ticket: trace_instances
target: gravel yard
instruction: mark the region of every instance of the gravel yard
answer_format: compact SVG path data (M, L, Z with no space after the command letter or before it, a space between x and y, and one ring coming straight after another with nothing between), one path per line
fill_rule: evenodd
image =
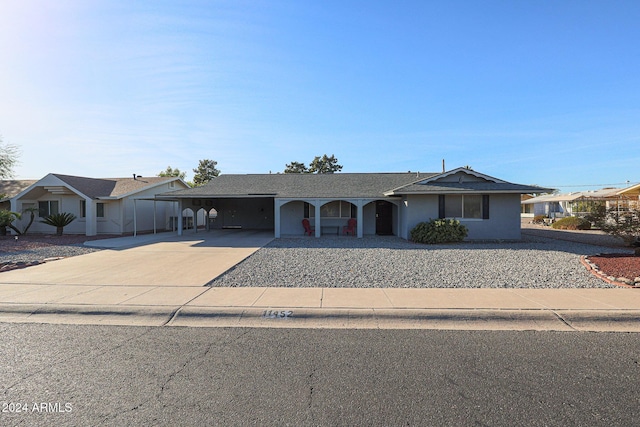
M27 235L25 236L19 236L16 240L15 236L2 236L0 239L0 268L13 266L25 263L25 264L41 262L46 259L55 258L76 256L100 250L95 248L90 248L82 245L85 241L113 236L87 237L88 236L69 235L58 236L52 235Z
M521 242L503 243L466 243L450 245L418 245L396 237L368 237L357 239L352 237L290 238L277 239L211 283L215 287L244 287L251 286L372 288L376 287L425 288L602 288L615 287L591 275L579 261L580 255L593 255L601 253L629 253L630 249L621 247L605 236L594 233L560 233L546 229L527 228L523 227L523 238ZM84 236L33 236L20 236L17 240L10 236L0 238L0 267L9 268L18 263L38 263L48 258L69 257L101 250L82 246L83 242L92 239Z
M608 252L629 252L622 248L601 247L580 243L523 234L523 241L510 243L467 243L447 245L419 245L394 237L368 237L357 239L347 237L297 238L275 240L234 268L209 284L215 287L271 286L284 287L400 288L607 288L612 286L593 276L579 262L580 255Z

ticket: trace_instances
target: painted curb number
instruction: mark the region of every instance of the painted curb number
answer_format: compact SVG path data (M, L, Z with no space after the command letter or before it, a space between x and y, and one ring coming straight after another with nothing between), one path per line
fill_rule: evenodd
M293 315L293 311L287 310L265 310L263 313L262 317L265 319L286 319L292 316Z

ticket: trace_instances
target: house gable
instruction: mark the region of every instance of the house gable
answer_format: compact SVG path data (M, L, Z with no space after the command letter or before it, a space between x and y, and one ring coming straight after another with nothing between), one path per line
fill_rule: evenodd
M511 183L465 168L458 168L447 172L397 188L386 193L388 195L429 194L479 194L502 193L523 194L533 192L544 192L552 190L534 186L529 186Z

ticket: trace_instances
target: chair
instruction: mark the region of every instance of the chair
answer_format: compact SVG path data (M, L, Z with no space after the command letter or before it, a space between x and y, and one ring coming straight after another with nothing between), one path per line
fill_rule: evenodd
M350 220L349 218L347 225L343 227L343 234L355 236L356 232L356 227L357 223L356 219L352 218Z
M302 224L304 228L304 234L310 236L314 235L315 231L314 228L311 227L310 224L309 220L305 218L305 219L302 220Z

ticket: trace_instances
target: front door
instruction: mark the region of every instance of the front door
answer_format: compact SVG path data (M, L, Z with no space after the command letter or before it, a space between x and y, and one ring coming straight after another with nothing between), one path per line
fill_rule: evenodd
M393 206L390 202L384 201L376 201L376 235L389 235L393 234L392 225L392 218Z

